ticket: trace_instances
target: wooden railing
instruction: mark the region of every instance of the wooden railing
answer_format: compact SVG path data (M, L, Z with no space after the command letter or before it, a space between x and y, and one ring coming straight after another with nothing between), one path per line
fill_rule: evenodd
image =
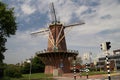
M37 52L36 53L36 54L40 54L47 53L57 52L61 52L74 53L79 54L78 50L71 50L69 49L65 51L66 50L59 50L53 51L49 51L45 49Z

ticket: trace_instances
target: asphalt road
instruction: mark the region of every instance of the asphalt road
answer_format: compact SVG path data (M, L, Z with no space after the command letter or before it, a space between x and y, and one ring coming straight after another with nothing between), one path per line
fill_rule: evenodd
M60 78L55 78L55 80L75 80L74 78L64 77L58 77ZM77 78L76 80L108 80L108 78L101 78L91 79L87 79ZM111 80L120 80L120 76L113 76L112 75Z
M78 75L76 79L77 80L108 80L108 78L105 74L104 76L102 75L95 75L93 76L89 76L89 79L86 79L86 76L81 77L81 79ZM55 80L75 80L72 76L68 75L70 76L57 77L55 77ZM111 80L120 80L120 75L112 75L111 78Z

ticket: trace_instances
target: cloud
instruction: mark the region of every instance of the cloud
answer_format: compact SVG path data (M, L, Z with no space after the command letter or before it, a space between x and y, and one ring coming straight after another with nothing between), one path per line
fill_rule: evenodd
M23 4L21 7L21 9L25 15L29 15L35 12L36 10L36 9L32 7L28 4Z

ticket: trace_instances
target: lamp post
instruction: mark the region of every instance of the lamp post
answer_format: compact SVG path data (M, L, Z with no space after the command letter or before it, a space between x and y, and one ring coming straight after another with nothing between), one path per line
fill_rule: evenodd
M92 63L92 52L89 52L89 56L90 64Z
M115 73L117 70L117 66L116 62L117 62L114 58L114 69Z
M31 75L32 63L30 59L28 59L27 62L28 63L30 64L29 76L29 80L31 80Z

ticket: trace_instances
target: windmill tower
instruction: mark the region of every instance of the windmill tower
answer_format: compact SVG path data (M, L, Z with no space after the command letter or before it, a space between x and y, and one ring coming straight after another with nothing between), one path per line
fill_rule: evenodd
M48 45L47 49L45 49L42 51L40 51L36 52L36 54L42 61L45 65L45 73L48 74L53 74L54 70L58 70L58 72L62 72L66 73L70 72L70 62L72 59L72 58L77 56L78 55L78 51L73 50L69 50L67 49L65 36L64 29L70 27L84 24L84 22L82 22L70 25L65 26L58 21L56 15L54 7L54 6L53 2L51 5L52 7L51 11L52 15L52 20L53 20L52 22L47 29L43 29L43 30L36 32L31 33L34 34L35 34L47 32L49 33L48 40Z

